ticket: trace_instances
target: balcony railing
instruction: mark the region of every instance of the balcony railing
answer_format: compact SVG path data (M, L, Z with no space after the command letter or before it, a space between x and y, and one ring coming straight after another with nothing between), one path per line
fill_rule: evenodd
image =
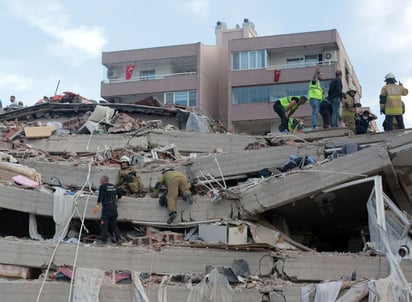
M157 80L164 79L170 77L184 75L192 75L198 73L195 71L191 72L176 73L164 74L158 74L146 76L138 76L132 77L128 80L125 79L125 77L119 78L108 79L106 78L101 82L107 84L114 83L135 82L140 81L144 81Z
M313 67L317 65L317 64L324 65L333 65L337 63L337 60L324 60L326 61L310 62L302 62L294 64L292 63L277 65L268 65L266 68L266 70L270 70L287 69L298 68L309 67Z

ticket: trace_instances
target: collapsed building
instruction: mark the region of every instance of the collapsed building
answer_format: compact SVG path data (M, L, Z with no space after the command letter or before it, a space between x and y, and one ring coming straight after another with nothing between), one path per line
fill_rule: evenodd
M412 267L411 263L410 220L412 196L412 130L404 130L355 136L350 130L342 128L292 134L242 135L227 133L220 123L181 109L165 109L152 99L135 104L118 104L46 103L1 114L0 211L0 286L4 301L106 301L368 301L408 301L411 294ZM149 193L145 197L125 196L118 203L118 219L124 242L120 245L104 245L99 240L98 216L92 212L97 199L98 179L103 174L114 180L118 171L118 159L126 154L137 167L147 192L151 190L164 167L172 167L187 174L191 182L195 200L192 206L179 199L176 223L167 225L168 212Z

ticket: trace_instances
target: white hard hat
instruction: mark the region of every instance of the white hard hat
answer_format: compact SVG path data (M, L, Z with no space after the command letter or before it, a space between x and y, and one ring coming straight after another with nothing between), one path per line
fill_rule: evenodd
M347 91L348 94L350 91L355 91L353 92L357 93L357 91L355 87L354 86L350 86Z
M122 156L121 158L120 156L120 163L127 162L129 165L130 163L130 158L126 156Z
M390 80L388 79L392 79L396 81L396 78L394 74L393 73L389 73L385 75L385 81Z

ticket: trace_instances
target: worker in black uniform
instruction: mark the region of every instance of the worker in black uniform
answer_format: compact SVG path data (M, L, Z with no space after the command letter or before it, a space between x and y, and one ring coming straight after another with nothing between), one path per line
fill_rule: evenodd
M115 237L115 242L120 244L121 236L120 231L117 225L117 218L118 214L116 201L122 197L120 190L114 185L109 182L109 176L103 175L100 179L99 195L98 196L97 203L93 211L95 215L102 204L102 209L100 222L101 232L101 240L105 243L111 243L108 231L114 233Z

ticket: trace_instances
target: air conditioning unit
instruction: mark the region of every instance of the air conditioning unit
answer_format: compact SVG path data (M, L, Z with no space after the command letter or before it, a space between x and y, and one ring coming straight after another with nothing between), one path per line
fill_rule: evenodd
M117 75L115 71L110 69L107 71L107 78L110 79L116 78Z
M325 51L323 54L323 61L330 62L336 62L337 60L336 55L336 51L334 50L332 51Z

